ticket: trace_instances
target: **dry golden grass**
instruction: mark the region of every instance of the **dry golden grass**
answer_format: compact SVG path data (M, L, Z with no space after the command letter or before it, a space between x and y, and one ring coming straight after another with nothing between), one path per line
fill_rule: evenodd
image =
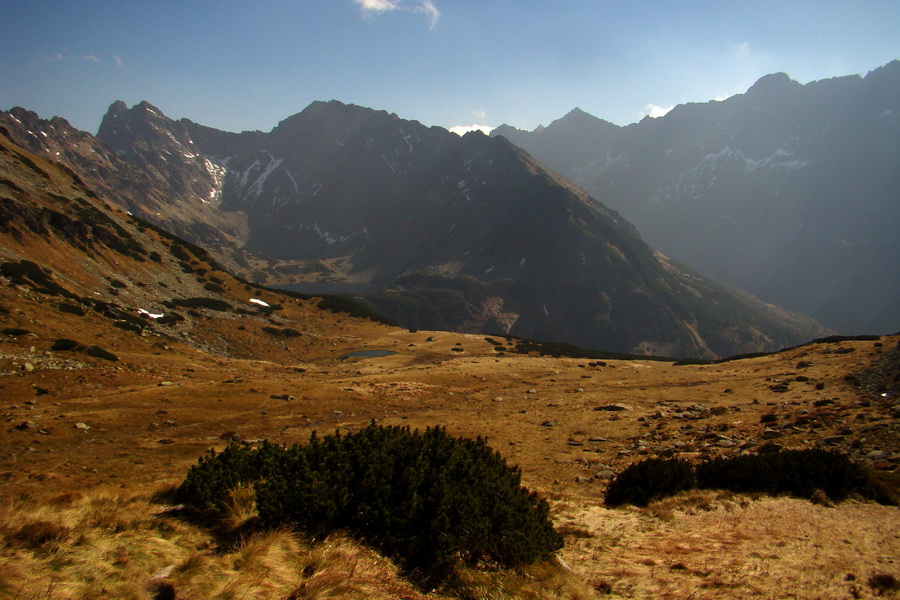
M36 599L43 598L152 598L162 588L171 588L182 598L237 599L418 598L422 595L401 577L390 562L347 538L332 537L319 544L310 544L288 530L254 533L231 548L217 548L210 533L163 512L144 495L126 496L106 491L81 494L72 494L42 502L22 498L4 506L0 515L0 598Z
M525 484L552 499L554 520L567 540L561 556L572 572L551 564L518 573L466 572L462 580L468 598L821 598L871 597L893 593L890 583L898 574L900 510L852 501L831 507L798 500L759 498L712 492L691 492L637 509L608 510L600 504L604 482L590 477L605 465L616 471L643 456L633 440L650 431L666 445L683 439L686 455L705 447L706 430L753 439L761 432L760 415L774 411L784 416L817 409L816 401L833 399L834 424L819 432L786 430L779 442L789 447L804 446L849 424L889 450L893 420L862 406L843 376L866 365L872 344L855 343L856 353L839 354L822 345L725 365L686 367L621 360L602 370L587 371L577 360L513 356L498 363L483 339L443 334L423 352L403 351L411 343L423 345L430 333L392 332L378 343L402 353L376 361L304 363L303 372L273 363L222 360L188 364L177 354L133 355L130 369L99 368L70 374L48 370L7 378L1 383L20 406L9 423L35 418L50 434L9 431L3 440L0 523L0 598L153 598L154 586L171 585L182 598L422 598L388 561L341 537L314 546L285 532L251 534L255 515L252 489L234 490L228 514L214 534L159 513L172 487L147 490L149 483L181 477L209 445L224 445L218 434L227 430L288 443L307 439L309 430L354 429L374 418L385 424L446 425L455 435L488 435L491 445L522 467ZM652 415L694 402L730 407L727 412L698 421L655 420ZM827 385L822 391L804 383L792 396L770 392L772 380L790 377L800 359L813 362L804 372ZM34 384L54 389L29 410ZM612 402L628 406L619 416L594 409ZM450 359L456 339L464 342L468 355ZM297 396L291 403L269 397L287 390ZM94 425L88 434L70 427L77 420ZM171 419L175 425L148 426Z
M877 590L866 583L875 573L896 574L900 552L900 517L896 508L861 502L845 502L829 508L796 498L747 497L726 492L692 491L655 503L645 508L608 509L600 505L562 503L556 507L557 517L571 527L582 527L594 535L569 539L562 555L588 582L609 584L613 593L624 598L823 598L873 598Z
M146 594L138 582L146 580L159 564L184 554L187 547L200 542L197 532L176 521L155 517L153 513L156 508L139 496L118 495L110 490L88 494L67 494L48 501L39 502L25 498L7 503L0 513L0 530L2 534L2 559L6 566L0 575L0 593L3 597L42 598L52 589L55 597L90 598L98 597L145 598Z
M178 598L229 600L273 599L298 600L355 599L421 599L426 596L400 575L392 562L343 535L332 536L315 544L288 530L258 531L227 545L218 545L210 532L181 520L150 499L160 494L126 495L107 490L88 493L70 493L43 501L21 498L5 505L0 513L0 598L31 600L55 598L110 598L148 600L174 592ZM557 563L539 564L519 572L464 571L456 591L473 600L511 599L586 600L592 596L579 577ZM234 511L224 520L232 533L253 516L245 489L234 494ZM431 592L428 598L449 598L446 594Z
M465 591L464 597L475 600L588 600L595 597L596 593L581 577L577 575L561 560L539 562L521 570L501 572L491 572L471 570L463 571L460 576L460 585Z

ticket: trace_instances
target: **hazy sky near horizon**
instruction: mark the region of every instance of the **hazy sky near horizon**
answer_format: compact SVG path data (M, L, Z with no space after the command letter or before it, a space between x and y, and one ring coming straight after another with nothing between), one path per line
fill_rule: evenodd
M528 130L562 116L575 107L623 126L683 102L700 102L741 93L765 73L784 72L800 82L867 72L900 57L900 3L896 0L757 0L753 2L712 1L514 0L220 0L129 2L118 0L9 0L4 3L5 32L0 41L0 109L24 106L45 118L60 115L79 128L95 133L108 106L119 98L130 106L146 99L174 119L186 117L202 124L231 131L266 130L316 100L336 100L388 111L430 125L508 124Z

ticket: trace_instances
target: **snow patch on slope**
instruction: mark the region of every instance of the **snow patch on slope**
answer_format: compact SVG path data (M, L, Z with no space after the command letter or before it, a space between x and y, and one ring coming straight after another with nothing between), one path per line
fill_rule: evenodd
M215 202L221 200L223 187L227 173L225 166L217 164L207 158L203 158L203 163L212 180L213 184L207 200L203 200L204 203L211 202Z
M787 172L792 170L801 169L809 165L811 161L793 160L784 160L787 158L793 156L793 152L782 149L777 150L767 157L760 159L754 159L746 155L739 149L726 146L718 152L707 154L691 172L701 172L719 168L723 162L726 165L733 164L742 165L744 173L750 173L763 169L769 169L779 172Z

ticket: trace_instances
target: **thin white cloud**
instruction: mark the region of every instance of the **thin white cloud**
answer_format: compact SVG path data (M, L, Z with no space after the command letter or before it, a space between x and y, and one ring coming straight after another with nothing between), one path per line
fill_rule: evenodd
M664 107L654 104L650 104L645 107L645 110L641 112L641 116L649 116L652 118L658 118L663 116L673 109L674 105Z
M412 12L423 14L428 17L431 30L435 27L441 15L440 11L435 5L433 0L352 0L355 4L359 5L362 10L365 17L387 12L398 11Z
M120 57L118 56L113 56L113 59L117 67L123 67L124 69L124 63Z
M399 7L399 0L353 0L356 4L360 5L364 13L383 12L397 10Z
M95 62L100 62L100 58L97 56L92 54L90 55L84 56L83 59L88 61Z
M425 14L429 18L430 24L430 28L433 29L436 25L442 13L437 9L432 0L419 0L419 6L414 7L413 11Z
M487 135L495 128L494 126L473 124L474 125L465 125L455 126L448 128L449 131L458 135L462 136L471 131L480 131Z

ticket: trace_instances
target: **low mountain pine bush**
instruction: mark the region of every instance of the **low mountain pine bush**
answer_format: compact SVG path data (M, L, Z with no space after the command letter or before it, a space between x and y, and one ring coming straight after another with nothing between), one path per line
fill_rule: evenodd
M740 493L789 494L796 497L812 499L819 489L832 500L840 501L855 493L882 503L892 504L896 502L894 494L863 468L841 453L820 449L774 451L761 451L756 454L717 458L694 465L678 459L649 459L630 465L612 480L606 492L605 503L612 506L628 503L643 507L651 502L691 488L710 489L722 489Z
M676 494L677 492L695 487L695 479L694 468L690 462L678 459L649 459L630 465L613 479L606 492L605 504L613 506L629 503L638 506L645 506L652 501Z
M547 503L521 486L519 468L509 467L498 453L490 449L484 439L457 439L438 426L422 432L398 427L381 427L373 424L359 432L318 437L313 434L308 444L285 448L265 443L260 449L231 445L220 454L210 453L191 469L178 491L179 500L198 513L213 516L222 513L229 489L246 484L255 485L257 507L262 523L272 528L288 524L318 538L341 529L389 556L416 579L429 585L449 580L458 564L516 567L547 557L563 545L549 519Z
M811 498L816 490L821 490L833 501L845 500L850 493L863 490L868 479L863 469L841 453L819 449L806 449L712 459L697 466L697 485L704 488L727 489L736 492L759 492L775 495L784 493L803 498Z
M219 517L226 511L230 492L241 485L254 484L274 471L275 465L284 453L284 448L265 442L257 449L230 443L220 454L211 449L208 454L200 458L197 464L190 468L185 479L177 488L176 499L197 516L214 519Z

